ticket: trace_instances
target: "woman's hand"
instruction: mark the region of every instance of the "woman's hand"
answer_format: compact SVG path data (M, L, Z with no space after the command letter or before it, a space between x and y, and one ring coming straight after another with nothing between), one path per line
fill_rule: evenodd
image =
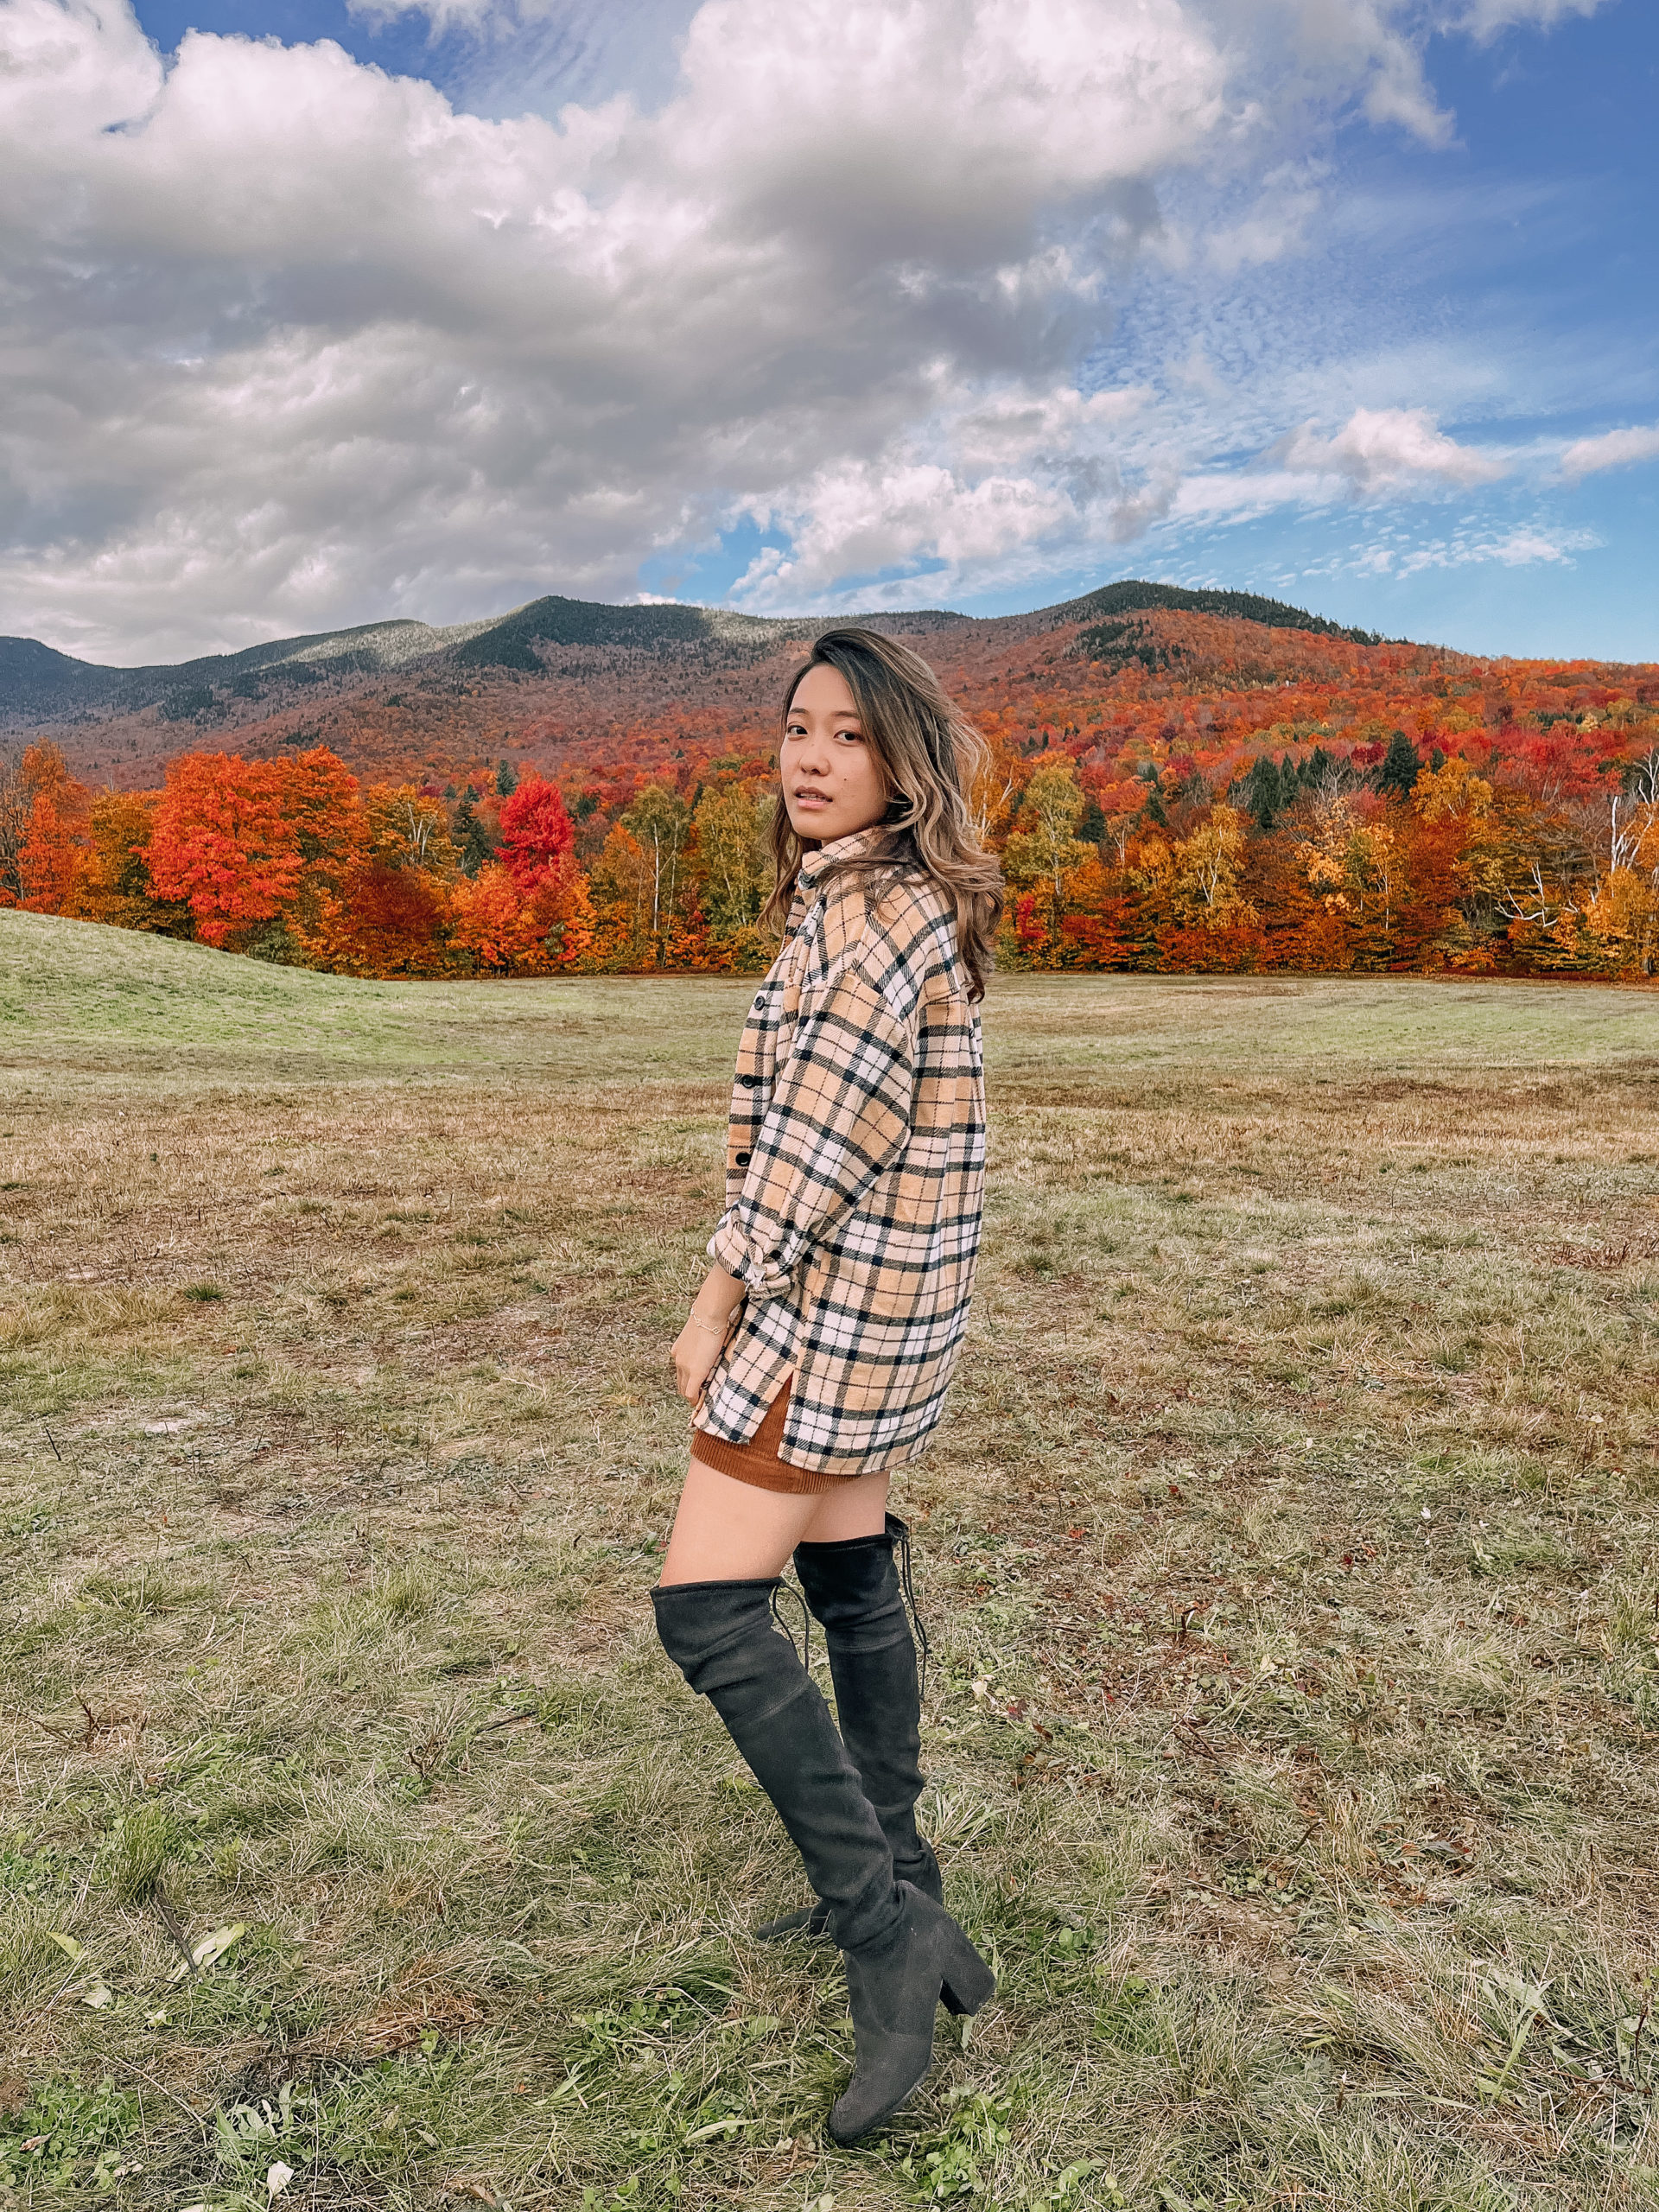
M671 1355L677 1393L693 1406L698 1402L723 1349L727 1333L744 1296L743 1285L721 1268L713 1268L695 1300L689 1318L672 1346Z
M677 1393L694 1406L701 1398L708 1377L718 1361L723 1343L723 1332L700 1324L696 1317L690 1318L673 1344L671 1353Z

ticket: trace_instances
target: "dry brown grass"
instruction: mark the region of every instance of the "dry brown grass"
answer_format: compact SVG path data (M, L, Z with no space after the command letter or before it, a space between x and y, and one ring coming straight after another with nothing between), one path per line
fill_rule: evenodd
M995 1144L982 1296L952 1420L904 1487L936 1637L928 1735L950 1900L999 1960L1002 1992L883 2147L830 2155L819 2130L849 2041L832 1959L753 1946L749 1924L799 1892L798 1871L727 1743L660 1660L644 1599L683 1462L664 1352L717 1197L724 1074L746 986L626 983L420 991L291 976L30 918L5 918L14 1022L0 1122L0 1520L6 1563L0 1831L0 2164L13 2193L159 2207L261 2205L277 2158L307 2205L891 2207L961 2197L1001 2207L1620 2208L1659 2203L1653 2046L1659 1663L1654 1297L1659 1276L1654 1000L1611 992L1063 980L999 986L988 1013ZM246 1923L220 1964L178 1982L165 1906L188 1935Z

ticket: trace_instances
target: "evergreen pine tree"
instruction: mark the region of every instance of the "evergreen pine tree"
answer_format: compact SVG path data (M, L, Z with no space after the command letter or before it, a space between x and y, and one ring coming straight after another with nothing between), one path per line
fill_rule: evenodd
M1265 833L1272 830L1276 813L1285 802L1279 772L1270 756L1264 754L1255 760L1247 785L1247 804L1259 828Z
M1393 792L1402 798L1408 796L1415 783L1421 767L1414 746L1403 731L1396 729L1391 735L1387 753L1378 773L1377 788L1381 793Z
M462 872L470 878L476 876L481 868L496 858L496 849L483 823L478 817L471 798L461 800L454 817L453 836Z
M518 779L505 759L501 759L499 763L495 780L495 789L497 796L502 798L511 797L517 791Z

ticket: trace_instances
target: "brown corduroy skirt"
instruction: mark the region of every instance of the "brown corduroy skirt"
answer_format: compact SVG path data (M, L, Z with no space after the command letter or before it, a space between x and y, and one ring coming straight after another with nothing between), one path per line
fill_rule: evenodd
M821 1494L856 1478L801 1468L783 1461L777 1454L783 1438L791 1389L787 1383L778 1393L753 1437L743 1443L734 1443L693 1428L691 1457L700 1464L749 1485L776 1492L802 1495Z

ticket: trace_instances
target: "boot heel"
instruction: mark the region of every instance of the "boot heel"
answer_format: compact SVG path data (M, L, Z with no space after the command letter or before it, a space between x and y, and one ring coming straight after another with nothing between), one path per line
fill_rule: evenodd
M970 2016L977 2012L995 1991L995 1976L967 1937L963 1936L945 1969L940 1997L947 2010L956 2016Z

